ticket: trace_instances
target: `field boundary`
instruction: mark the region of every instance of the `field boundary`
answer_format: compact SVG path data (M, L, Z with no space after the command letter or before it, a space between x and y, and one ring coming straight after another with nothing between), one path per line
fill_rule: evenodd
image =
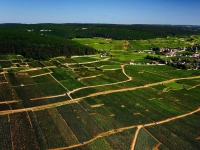
M122 92L128 91L132 91L138 89L154 86L159 85L164 83L168 83L174 81L181 80L178 78L174 78L176 79L172 79L159 82L149 84L143 85L145 86L140 86L136 87L126 88L115 90L111 90L89 94L89 95L77 98L61 102L54 103L50 104L43 105L35 107L32 107L20 109L14 110L0 111L0 115L15 113L19 112L28 111L30 110L37 111L50 108L57 107L69 104L76 103L84 99L85 98L94 97L96 96L108 94ZM180 78L183 79L191 79L200 78L200 76L193 76L195 77Z
M103 132L99 134L93 138L89 140L84 142L85 143L80 143L75 145L67 146L69 147L64 147L48 149L49 150L55 150L59 149L61 150L74 148L82 146L90 143L99 138L105 137L110 135L113 134L117 133L122 132L125 130L131 129L136 127L138 128L136 132L135 133L133 140L132 144L131 142L131 146L130 150L134 150L134 149L137 139L140 129L145 127L148 126L152 126L165 123L168 122L178 119L191 115L199 111L200 111L200 106L199 108L187 113L177 116L173 117L163 120L156 122L149 123L144 125L146 126L139 124L140 125L136 125L125 127L119 128L117 129L113 129L106 132Z

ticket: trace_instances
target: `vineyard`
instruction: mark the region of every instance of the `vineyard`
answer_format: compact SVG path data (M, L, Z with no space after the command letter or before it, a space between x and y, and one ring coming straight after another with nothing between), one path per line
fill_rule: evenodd
M197 150L200 146L200 102L199 98L200 84L200 70L178 70L170 66L148 65L131 65L127 63L132 56L136 58L135 54L132 53L123 57L124 51L117 50L112 52L113 58L106 56L102 57L98 54L89 56L82 56L69 58L61 57L57 57L47 61L36 61L26 62L22 56L7 55L1 56L0 65L2 69L0 75L0 149L46 149L99 150L103 149L110 150L122 150L133 149L137 150L146 149L158 149L162 150L173 149L186 149ZM83 43L97 47L104 45L106 48L117 48L123 46L125 41L116 41L94 38L92 39L75 39ZM138 61L144 59L140 54Z

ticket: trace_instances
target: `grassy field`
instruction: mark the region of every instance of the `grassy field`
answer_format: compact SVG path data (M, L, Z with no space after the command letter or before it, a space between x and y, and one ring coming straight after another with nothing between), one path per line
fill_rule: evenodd
M169 36L166 38L159 38L144 40L128 40L130 41L120 40L106 39L98 37L94 38L78 38L72 39L82 44L87 45L91 47L95 48L99 50L126 50L132 48L130 49L137 50L148 50L152 48L153 47L169 47L174 48L178 47L191 46L194 44L200 44L199 40L200 38L200 36L198 35L190 35L192 36L184 37L175 37Z
M99 38L74 38L76 39L72 39L80 43L94 48L100 50L118 50L125 49L123 50L127 49L127 44L125 40L115 40L111 39Z
M176 37L172 37L170 36L166 38L160 38L145 40L133 40L128 42L132 45L133 49L138 50L148 50L152 48L153 47L169 47L174 48L179 47L190 46L194 44L199 44L199 40L200 36L196 36L192 35L193 36L185 37L179 37L181 38ZM193 39L191 42L191 38Z

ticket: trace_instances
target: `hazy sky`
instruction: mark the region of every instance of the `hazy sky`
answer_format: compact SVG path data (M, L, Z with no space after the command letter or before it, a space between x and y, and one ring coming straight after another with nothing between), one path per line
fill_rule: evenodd
M101 23L124 24L163 24L200 25L200 0L0 0L0 23Z

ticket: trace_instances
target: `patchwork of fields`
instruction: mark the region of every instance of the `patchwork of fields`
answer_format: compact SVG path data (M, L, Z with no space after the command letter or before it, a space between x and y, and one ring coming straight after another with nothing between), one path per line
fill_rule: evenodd
M178 47L191 46L197 44L199 44L200 36L198 35L190 35L192 36L187 36L177 37L169 36L166 38L159 38L144 40L128 40L130 41L122 40L118 40L101 38L95 37L97 38L78 38L72 39L82 44L87 45L94 48L102 50L125 50L129 49L140 50L148 50L152 48L153 47L169 47L173 48Z
M148 65L130 65L124 62L132 58L136 58L133 53L127 55L128 59L124 57L124 51L112 52L114 58L106 57L101 57L97 55L67 58L63 57L52 58L50 61L40 61L24 62L24 58L20 56L1 56L0 65L1 66L0 79L0 149L62 149L99 150L103 149L114 150L118 149L120 150L133 149L137 150L146 149L162 150L173 149L186 149L197 150L200 146L200 102L199 98L200 94L200 70L178 70L170 66ZM105 40L95 39L97 43L101 43ZM87 44L91 44L86 40L81 41ZM116 41L120 45L124 45L120 41ZM109 38L106 42L111 42ZM139 59L144 59L142 55Z

